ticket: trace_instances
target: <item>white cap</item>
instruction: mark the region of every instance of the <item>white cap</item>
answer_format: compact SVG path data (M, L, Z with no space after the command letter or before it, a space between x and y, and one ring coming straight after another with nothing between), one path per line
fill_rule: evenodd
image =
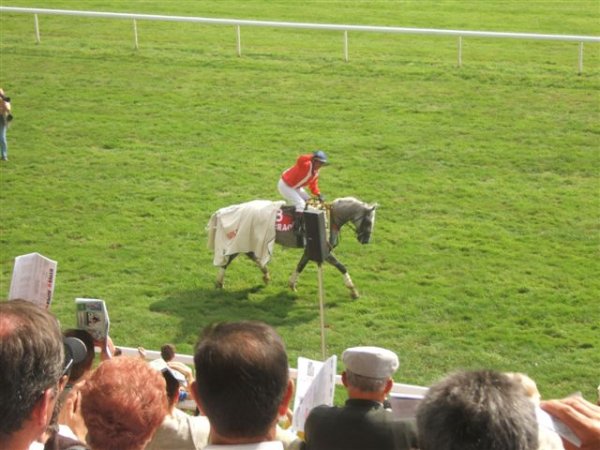
M342 355L342 359L347 369L358 375L373 378L388 378L392 376L399 367L399 361L397 355L393 352L384 348L383 347L355 347L346 349Z

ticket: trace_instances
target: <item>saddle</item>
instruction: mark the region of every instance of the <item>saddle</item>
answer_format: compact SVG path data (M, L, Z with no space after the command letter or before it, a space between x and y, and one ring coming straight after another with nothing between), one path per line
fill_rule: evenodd
M303 219L301 216L302 223L296 226L295 222L297 217L295 207L294 205L285 205L280 208L276 217L275 227L276 231L276 241L285 246L292 247L302 248L306 245L304 244L305 232ZM323 204L317 201L311 199L306 204L313 209L324 210L329 214L329 204ZM327 213L326 227L328 228L328 215Z

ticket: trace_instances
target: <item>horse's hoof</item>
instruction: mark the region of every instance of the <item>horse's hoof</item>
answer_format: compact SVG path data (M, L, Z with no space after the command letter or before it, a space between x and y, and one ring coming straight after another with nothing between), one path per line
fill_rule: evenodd
M358 299L360 297L359 293L356 289L352 289L351 294L351 298L354 299Z
M297 288L295 283L288 283L288 285L289 289L293 291L293 292L297 292Z
M216 283L215 281L215 288L218 289L223 289L223 287L224 287L222 282L217 281Z
M271 279L270 275L268 274L264 274L263 277L263 281L265 285L268 285L270 283Z

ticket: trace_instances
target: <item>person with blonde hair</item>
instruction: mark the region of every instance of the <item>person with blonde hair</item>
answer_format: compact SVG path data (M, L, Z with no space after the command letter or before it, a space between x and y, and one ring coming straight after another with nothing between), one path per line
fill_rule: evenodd
M81 388L81 412L87 428L87 442L93 450L139 450L144 449L167 414L167 397L165 380L160 373L153 369L144 361L139 358L120 357L103 361Z

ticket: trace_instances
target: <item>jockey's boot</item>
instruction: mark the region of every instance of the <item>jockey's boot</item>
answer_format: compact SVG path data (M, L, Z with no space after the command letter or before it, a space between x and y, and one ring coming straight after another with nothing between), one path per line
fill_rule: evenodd
M302 211L296 211L294 215L294 219L293 232L296 237L297 245L299 247L304 247L304 219Z

